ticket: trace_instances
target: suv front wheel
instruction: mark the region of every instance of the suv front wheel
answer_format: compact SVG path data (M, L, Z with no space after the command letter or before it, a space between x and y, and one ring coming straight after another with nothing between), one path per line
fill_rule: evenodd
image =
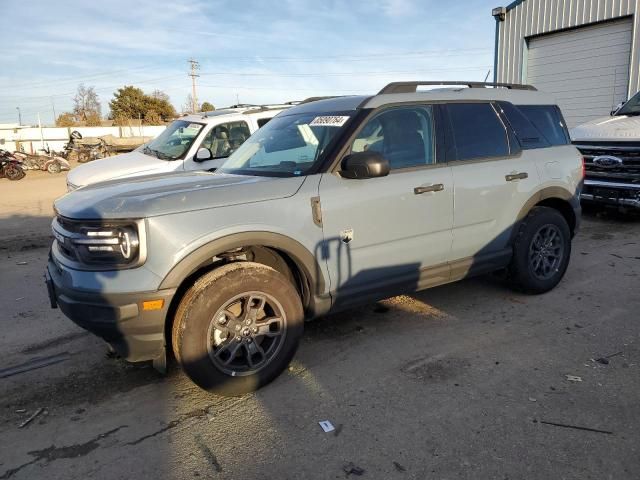
M267 266L251 262L238 262L225 265L202 276L185 294L176 312L172 334L173 347L175 355L188 377L201 388L221 395L234 396L257 390L277 377L288 365L296 351L303 329L303 310L299 295L294 286L279 272Z
M509 268L510 278L518 288L528 293L539 294L549 291L557 285L565 274L569 262L571 250L571 236L569 227L566 220L557 210L547 207L534 207L521 223L513 247L513 257Z

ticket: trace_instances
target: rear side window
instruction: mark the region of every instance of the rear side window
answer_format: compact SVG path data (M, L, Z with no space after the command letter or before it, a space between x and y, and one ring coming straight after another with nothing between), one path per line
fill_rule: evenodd
M460 104L454 103L446 106L449 119L450 131L452 138L447 143L447 160L467 160L476 158L497 157L509 156L509 147L506 130L491 104L487 103Z
M506 118L511 127L515 133L519 142L523 149L529 149L549 147L550 144L541 133L523 113L519 108L508 102L498 102L498 105L501 110L502 115Z
M558 107L554 105L521 105L517 107L528 119L536 128L548 143L553 146L560 145L565 145L570 143L568 133L562 116Z
M260 128L266 124L272 119L270 118L261 118L257 120L258 127Z

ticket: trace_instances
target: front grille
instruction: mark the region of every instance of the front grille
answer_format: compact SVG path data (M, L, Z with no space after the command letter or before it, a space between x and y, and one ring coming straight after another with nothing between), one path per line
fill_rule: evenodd
M585 162L585 170L586 178L600 181L621 183L640 184L640 142L591 142L587 144L583 142L576 142L575 145L583 155ZM594 163L594 158L606 156L616 157L622 161L619 165L608 166L604 166Z

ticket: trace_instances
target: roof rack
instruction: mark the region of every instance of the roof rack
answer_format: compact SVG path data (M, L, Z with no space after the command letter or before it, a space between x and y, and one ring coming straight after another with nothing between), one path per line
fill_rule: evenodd
M299 101L298 105L300 105L316 101L328 99L337 98L341 96L315 96L313 97L309 97L301 101Z
M241 104L236 104L221 108L222 109L235 109L240 108L259 107L263 105L251 104L247 104L239 103Z
M292 102L288 102L284 104L267 104L263 105L251 104L237 104L206 112L199 112L203 118L211 117L221 115L230 110L239 111L244 114L249 113L256 113L259 111L264 111L288 108L295 104Z
M416 93L418 86L446 86L450 85L465 86L472 88L501 87L511 89L537 91L537 89L531 85L505 83L481 82L447 81L410 81L406 82L394 82L390 83L377 93L380 94L405 93Z

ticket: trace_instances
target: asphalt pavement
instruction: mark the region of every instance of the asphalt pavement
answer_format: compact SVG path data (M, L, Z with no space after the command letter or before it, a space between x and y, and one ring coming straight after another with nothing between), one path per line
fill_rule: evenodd
M49 308L42 277L46 258L48 211L23 213L35 241L0 241L0 479L128 479L132 478L297 479L369 478L374 479L640 479L640 314L640 219L592 211L585 216L565 279L554 291L536 297L513 292L501 279L487 276L391 299L308 323L301 346L288 372L257 393L234 399L211 396L191 384L173 362L166 377L146 365L131 365L110 356L104 344ZM10 238L4 226L15 227L15 215L0 215L0 237ZM329 420L335 430L325 433L318 423Z

